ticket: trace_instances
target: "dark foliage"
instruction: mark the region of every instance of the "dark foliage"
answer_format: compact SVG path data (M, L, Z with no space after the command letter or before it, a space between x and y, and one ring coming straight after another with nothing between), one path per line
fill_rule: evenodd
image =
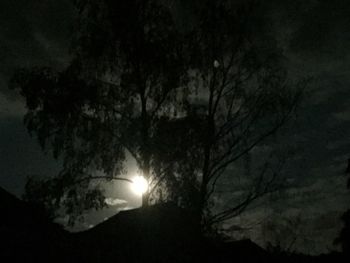
M79 12L78 27L72 46L72 61L66 69L58 72L48 68L19 70L12 80L12 87L19 89L25 99L28 111L24 120L29 132L36 135L42 148L63 162L63 169L56 178L41 182L28 180L26 199L43 202L50 211L56 211L60 207L71 216L71 223L87 209L104 207L103 191L99 187L100 180L120 180L130 182L129 178L123 177L126 156L130 155L135 159L140 170L149 183L151 190L143 195L143 205L172 200L181 206L194 210L205 225L213 225L241 213L250 203L264 195L276 190L275 182L279 172L269 159L254 177L254 185L232 206L212 216L210 204L218 182L234 163L279 130L291 117L299 101L305 82L294 84L288 82L287 71L283 65L283 55L257 11L259 7L255 1L208 1L191 3L189 12L192 19L184 22L185 27L180 28L168 6L158 0L104 1L75 0L76 7ZM102 175L96 175L96 171L101 171Z
M25 123L30 133L35 134L42 148L63 161L63 169L57 177L43 182L28 181L27 187L28 193L26 197L30 199L38 198L53 210L61 206L65 207L65 213L70 214L73 220L85 210L89 208L99 208L104 206L103 191L91 181L101 179L131 181L127 178L123 178L125 155L129 154L135 158L140 169L148 181L153 181L156 185L160 176L152 170L155 156L160 154L157 148L166 138L155 137L158 122L164 123L164 115L169 121L176 115L170 112L172 108L181 109L184 104L184 95L178 100L177 96L181 81L185 76L183 69L179 42L181 38L175 30L171 16L166 8L155 1L109 1L75 1L80 12L79 21L79 29L73 43L73 60L68 68L60 72L47 68L19 70L12 80L12 87L19 88L21 93L26 99L28 111L25 117ZM103 176L95 176L95 171L103 171ZM143 203L148 204L148 194Z

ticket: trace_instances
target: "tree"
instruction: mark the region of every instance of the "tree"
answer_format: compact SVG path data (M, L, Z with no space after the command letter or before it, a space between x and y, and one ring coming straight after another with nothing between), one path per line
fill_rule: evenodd
M228 1L201 1L195 8L197 17L195 25L189 30L190 40L189 48L191 72L191 81L189 85L198 92L200 98L190 103L192 107L200 106L202 124L196 134L202 134L201 139L197 146L196 156L202 156L196 169L199 187L198 212L207 225L211 225L231 218L244 210L252 201L276 189L273 184L278 172L271 165L271 159L262 165L254 185L240 202L231 207L213 215L208 214L209 201L216 189L217 182L234 163L279 130L282 125L291 117L299 101L306 82L302 81L295 84L288 82L287 71L283 65L283 55L273 38L266 33L267 31L256 10L259 6L257 1Z
M29 69L19 70L13 79L12 85L17 87L25 98L28 110L24 120L29 131L35 133L43 149L51 151L56 158L63 157L63 169L57 178L40 183L36 187L32 180L28 182L28 189L51 189L49 198L44 196L35 198L43 199L46 203L55 204L56 208L63 204L67 207L66 212L70 214L92 207L99 208L105 203L100 189L91 186L91 181L98 179L122 180L130 182L129 178L121 177L126 154L130 154L136 161L143 175L150 184L157 184L157 175L153 171L153 136L159 121L165 116L172 119L176 114L173 109L181 109L186 94L184 89L180 89L182 80L185 76L180 42L181 38L175 27L168 9L154 0L144 1L135 0L129 1L94 1L76 0L76 5L79 12L78 26L79 30L73 41L73 58L68 68L59 72L49 68ZM149 193L144 193L142 205L146 206L149 201ZM103 171L102 175L96 175L95 170Z
M151 187L150 191L143 196L143 205L148 205L151 195L160 200L174 200L181 205L193 208L204 225L212 225L240 213L254 200L274 190L273 184L278 172L269 161L263 164L253 186L239 203L214 215L210 213L210 199L215 191L217 182L234 163L278 130L291 116L301 95L299 87L291 87L287 80L287 73L283 66L283 57L272 37L266 36L263 26L257 30L256 25L263 25L254 12L256 5L253 1L209 1L194 2L190 24L184 28L179 27L170 11L162 1L152 0L115 1L111 0L95 1L75 0L79 13L79 31L75 37L73 58L69 67L61 72L46 68L19 71L13 79L13 85L19 88L26 101L28 109L25 120L28 130L36 134L43 149L52 151L55 157L63 159L63 169L57 178L44 182L38 186L34 183L28 184L28 189L51 189L49 199L45 196L31 196L56 207L65 205L67 213L79 214L90 207L100 208L103 204L103 193L90 182L96 179L131 181L121 176L126 153L132 155ZM95 170L104 171L103 175L96 176Z

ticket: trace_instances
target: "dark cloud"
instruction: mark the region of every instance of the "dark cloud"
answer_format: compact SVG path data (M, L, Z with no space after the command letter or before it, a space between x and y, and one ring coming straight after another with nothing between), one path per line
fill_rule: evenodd
M291 49L305 56L309 56L311 55L321 57L319 56L331 57L335 59L340 59L344 58L344 52L348 47L350 43L350 33L348 29L350 26L350 6L349 1L343 0L319 0L310 8L305 12L304 12L299 23L299 27L294 36L290 44Z
M31 1L19 0L17 1L3 0L0 3L0 93L10 95L6 84L16 67L26 67L38 65L55 65L64 64L68 59L69 38L73 30L74 11L69 0L58 1L50 0L39 0Z
M311 76L312 80L299 111L297 120L283 129L278 143L283 146L289 145L293 147L295 154L288 162L285 168L286 175L290 180L290 188L271 200L264 200L247 210L242 217L235 219L240 223L262 221L268 218L274 217L275 213L292 218L298 215L306 227L304 233L310 240L304 244L300 243L297 250L308 253L321 253L334 248L333 241L338 234L342 226L339 218L343 211L349 208L349 197L346 185L345 169L350 153L350 102L350 57L347 50L350 45L350 2L339 0L279 1L274 0L265 2L266 13L273 21L272 29L279 39L280 45L284 47L288 67L293 80L305 76ZM260 225L256 224L249 233L244 234L262 243L267 240L260 240L263 235L259 234Z

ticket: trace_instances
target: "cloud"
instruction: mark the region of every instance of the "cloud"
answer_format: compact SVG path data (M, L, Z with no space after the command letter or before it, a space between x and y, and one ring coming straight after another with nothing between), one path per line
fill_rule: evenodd
M0 93L0 118L7 117L22 117L25 113L26 112L25 107L23 101L16 99L13 100L11 99L7 96Z
M19 0L17 1L3 0L0 3L0 68L0 91L7 95L11 94L7 88L7 82L11 77L15 69L19 67L46 66L65 66L70 59L68 53L70 39L72 32L71 28L73 24L74 10L69 0L55 1L51 0L43 1L29 1Z
M106 204L110 206L114 206L125 205L128 203L126 200L110 198L106 198L105 201Z
M341 111L334 114L334 117L340 120L346 121L350 121L350 108L348 109L344 110L346 111Z

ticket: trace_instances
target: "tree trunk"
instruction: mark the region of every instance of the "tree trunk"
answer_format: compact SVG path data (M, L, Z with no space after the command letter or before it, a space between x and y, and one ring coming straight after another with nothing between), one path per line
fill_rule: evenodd
M207 194L209 179L209 175L210 171L209 171L212 146L212 139L214 132L214 122L211 116L208 116L208 124L206 140L204 148L204 161L202 171L202 181L200 187L198 212L198 216L201 224L203 219L205 209L207 204Z
M203 171L202 181L200 187L198 211L198 219L201 223L202 219L206 205L207 188L208 182L208 172L209 164L210 152L209 148L206 148L205 151L205 156L203 168L202 173Z
M147 185L149 182L150 178L150 160L149 155L146 150L146 154L144 156L144 165L142 171L144 179L147 181ZM149 196L150 198L149 184L145 193L143 193L142 198L142 207L146 207L149 206Z
M144 207L148 207L149 205L149 191L148 191L142 195L142 205L140 206Z
M143 176L146 180L148 184L150 177L150 159L149 138L149 117L147 113L147 100L145 96L145 92L146 88L144 87L143 86L143 90L141 93L141 110L142 126L141 130L142 142L141 152L142 160L142 170ZM142 196L142 207L147 207L149 204L149 189L147 189L147 190Z

